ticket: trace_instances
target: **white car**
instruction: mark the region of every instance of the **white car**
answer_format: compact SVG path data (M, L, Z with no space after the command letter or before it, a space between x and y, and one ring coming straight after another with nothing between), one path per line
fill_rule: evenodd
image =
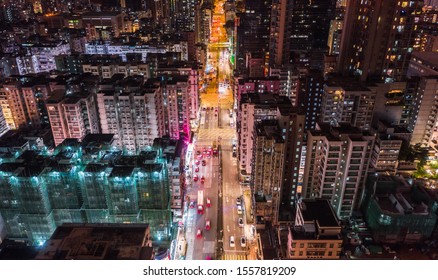
M242 215L243 214L243 210L241 205L238 205L237 207L237 211L238 215Z
M234 236L231 236L230 239L230 247L234 248L235 246L235 241Z

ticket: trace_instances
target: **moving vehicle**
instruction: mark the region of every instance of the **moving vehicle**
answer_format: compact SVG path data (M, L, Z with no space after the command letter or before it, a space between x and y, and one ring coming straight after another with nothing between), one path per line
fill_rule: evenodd
M202 176L200 182L201 180L201 182L203 185L205 181L205 177L203 176Z
M199 172L199 166L196 166L195 168L195 172Z
M230 236L230 247L234 248L235 246L235 241L234 236Z
M207 197L206 200L206 207L209 207L207 208L211 207L211 202L210 198Z
M243 210L241 205L238 205L237 209L237 213L240 215L242 215L243 214Z
M206 161L204 160L202 160L202 166L206 166Z
M198 161L197 159L195 162L196 165L199 165L200 163L199 159Z
M198 193L198 201L197 206L198 204L197 208L198 214L202 215L204 212L204 201L203 203L204 194L202 190L199 190Z
M190 201L189 206L190 208L194 208L195 206L195 201Z
M202 231L199 227L196 234L196 238L202 238Z
M206 220L205 223L205 228L208 232L211 228L211 225L210 220Z
M241 205L241 197L237 197L236 202L237 205Z
M246 246L246 239L243 235L240 239L240 243L242 248L245 248Z
M243 228L244 226L243 218L239 218L238 221L238 223L239 227Z
M198 181L198 176L196 173L193 177L193 179L195 182Z

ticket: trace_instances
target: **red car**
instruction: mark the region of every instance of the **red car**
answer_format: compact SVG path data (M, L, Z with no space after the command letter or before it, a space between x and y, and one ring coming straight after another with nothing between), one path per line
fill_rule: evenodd
M211 207L211 202L210 198L207 197L206 202L206 207Z
M195 182L198 181L198 176L196 173L193 177L193 179Z
M203 175L201 178L201 183L203 184L205 181L205 179Z
M195 168L195 172L199 172L199 166L196 166Z
M202 231L199 227L196 234L196 238L202 238Z
M206 220L205 223L205 228L208 232L211 228L210 220Z

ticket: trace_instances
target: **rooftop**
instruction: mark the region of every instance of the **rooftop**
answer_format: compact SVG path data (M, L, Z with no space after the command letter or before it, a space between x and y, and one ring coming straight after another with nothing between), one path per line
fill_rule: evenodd
M438 56L436 52L431 52L433 51L429 52L413 52L412 54L412 58L410 58L414 61L417 61L418 63L427 65L433 69L434 70L438 71Z
M50 240L48 240L43 248L35 259L75 259L80 260L103 259L146 259L152 260L152 252L149 244L149 224L144 224L64 224L56 229Z
M302 214L305 221L317 221L321 227L339 227L339 221L336 216L331 206L330 205L328 200L322 199L317 199L315 200L303 200L301 208L302 208Z

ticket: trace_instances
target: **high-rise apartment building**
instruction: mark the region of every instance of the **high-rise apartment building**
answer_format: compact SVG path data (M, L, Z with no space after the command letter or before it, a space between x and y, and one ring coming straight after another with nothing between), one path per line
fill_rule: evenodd
M191 123L190 125L191 109L191 86L189 76L175 76L166 77L163 86L164 105L166 112L167 120L166 129L168 129L168 135L173 139L190 139Z
M67 55L71 53L70 45L68 42L60 41L51 42L33 43L32 42L21 44L24 50L26 55L17 58L17 64L20 75L23 75L31 73L35 73L48 72L56 69L55 56L62 55Z
M182 62L178 63L176 62L170 65L168 64L159 64L155 72L156 77L172 77L185 76L187 79L187 91L184 96L186 97L181 100L184 102L188 102L186 106L189 111L190 119L197 119L200 101L199 98L199 83L198 85L199 77L199 71L196 64L192 65ZM182 82L186 78L182 78Z
M324 199L317 199L313 200L303 200L297 205L296 210L294 225L288 228L287 251L287 259L339 259L341 254L343 240L341 232L342 227L329 201Z
M236 59L236 68L238 72L243 74L246 73L246 58L248 53L260 53L264 56L265 63L269 62L268 58L271 19L271 7L272 1L267 0L265 1L246 1L244 13L237 14L238 19L237 24Z
M356 128L350 126L332 127L328 125L323 125L320 130L308 131L307 140L307 148L306 163L303 184L303 191L302 196L305 198L324 198L329 200L339 218L351 216L352 212L359 207L362 197L374 143L375 137L362 132Z
M364 1L358 0L351 0L347 6L347 10L344 22L338 67L339 71L345 74L349 73L359 76L361 80L365 80L369 77L384 77L387 82L397 80L401 80L406 74L407 69L411 53L415 44L415 34L421 13L423 4L422 0L409 1L389 0Z
M48 115L50 122L55 145L59 145L67 138L83 139L87 134L100 132L96 105L96 96L92 93L79 93L68 95L67 96L63 90L54 91L52 96L48 99L46 103Z
M97 94L97 105L102 133L109 133L115 135L115 145L131 153L138 152L153 144L154 139L163 136L165 132L164 115L164 110L162 88L157 83L151 82L147 83L139 90L120 92L112 90L102 91Z
M255 205L255 215L263 217L267 221L277 223L281 196L285 155L285 142L281 135L280 128L276 120L265 120L255 124L254 135L253 134L254 141L252 166L253 172L251 178L251 186L254 197Z
M370 169L376 172L388 172L394 175L397 170L398 164L398 158L403 144L403 140L399 138L387 134L381 133L383 134L377 134L373 151L370 164L371 164Z
M113 37L119 37L123 30L123 14L118 12L90 12L82 15L82 23L87 33L88 40L99 39L107 40Z
M178 30L186 31L194 31L195 29L195 16L196 0L176 0L172 1L168 1L175 5L175 14L173 14L174 22L176 28L177 26Z
M158 240L165 240L169 237L172 220L172 215L169 205L169 181L167 163L161 149L153 149L131 156L123 156L120 150L114 149L112 135L86 135L82 142L69 139L57 147L53 153L44 153L32 150L21 152L17 159L11 162L3 162L0 166L0 184L4 190L0 194L0 212L4 221L9 238L26 238L35 244L40 244L49 239L56 228L64 223L148 223L155 229L152 238Z
M327 42L329 33L330 21L334 18L335 14L336 1L332 0L319 0L315 1L305 0L278 0L272 2L272 9L270 29L270 50L269 52L271 65L281 66L282 65L293 64L323 70L324 54L328 52Z
M334 126L338 126L342 123L348 123L355 127L364 130L369 130L371 127L371 123L373 114L374 104L376 94L375 91L351 80L337 81L332 80L326 83L323 88L324 92L322 98L320 121L324 123L329 123Z
M436 141L438 140L438 124L437 120L438 108L438 77L436 76L421 77L417 90L413 97L412 110L408 127L408 128L412 133L411 145L419 144L423 146L434 146Z
M9 130L9 128L7 124L6 120L3 113L2 107L0 107L0 137Z
M239 160L239 167L241 174L241 180L248 181L252 173L252 161L254 142L252 135L254 134L254 124L263 120L275 120L277 115L277 103L273 95L268 93L262 94L248 94L242 95L239 105L239 109L237 112L237 125L239 152L238 158Z
M276 139L282 139L284 147L282 169L277 172L282 179L279 189L279 204L273 208L282 208L284 214L296 201L299 182L298 183L301 149L303 144L304 130L304 115L291 106L290 99L285 96L280 96L269 93L250 93L243 95L240 101L237 118L237 122L239 153L238 155L240 172L240 180L245 183L249 183L253 187L251 181L257 172L255 168L255 157L257 125L262 122L273 121L277 121L279 129L278 133L281 137ZM277 223L278 219L288 218L275 216L270 218L273 223Z
M305 131L310 130L315 128L320 116L321 112L322 101L324 92L324 78L320 70L309 69L304 72L299 79L299 89L297 105L302 108L305 113Z
M28 126L36 128L49 125L45 102L49 96L51 91L46 76L23 76L18 78L11 78L3 83L0 87L0 102L6 122L11 129L15 129Z

